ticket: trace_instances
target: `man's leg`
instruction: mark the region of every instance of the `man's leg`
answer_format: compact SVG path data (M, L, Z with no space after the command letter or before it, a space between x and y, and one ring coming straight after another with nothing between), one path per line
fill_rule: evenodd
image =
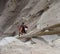
M20 33L19 31L19 35L20 37Z

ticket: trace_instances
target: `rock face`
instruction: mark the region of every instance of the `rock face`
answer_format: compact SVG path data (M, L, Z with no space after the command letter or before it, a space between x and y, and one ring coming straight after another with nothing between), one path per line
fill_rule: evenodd
M55 41L54 42L54 46L51 46L45 43L44 42L44 41L37 39L35 39L35 38L31 40L35 41L35 44L31 44L31 41L27 42L23 43L25 42L22 42L19 40L13 37L6 37L8 38L4 38L0 43L0 54L13 54L11 53L16 54L38 54L36 53L41 54L58 54L56 53L60 54L60 49L59 51L60 47L59 49L60 45L59 42L60 44L59 40L60 42L60 39L59 39ZM5 41L4 42L4 40L5 40ZM11 40L11 41L10 42L10 40Z
M60 49L60 45L59 42L60 44L59 40L60 42L60 37L57 36L59 35L53 35L46 37L33 38L32 41L36 42L34 43L36 44L32 44L31 41L31 40L27 42L23 42L19 40L14 37L8 37L5 36L10 36L8 35L4 35L7 33L13 33L15 30L16 34L18 34L18 30L17 28L20 23L21 25L21 22L25 22L26 26L27 24L29 28L28 27L28 32L33 32L34 29L35 32L42 29L46 27L48 27L52 25L54 25L60 23L60 0L0 0L0 38L1 36L0 40L1 38L2 40L0 42L0 54L60 54L60 50L58 49ZM59 29L60 31L60 26ZM5 39L4 36L5 37L6 37ZM2 38L4 38L3 40Z
M53 25L54 24L53 21L53 19L57 18L58 23L59 21L59 4L56 3L60 2L59 0L55 1L57 0L12 0L14 1L10 0L1 0L1 3L0 8L1 6L0 13L1 13L0 20L1 18L0 23L0 30L1 32L0 33L3 35L2 33L11 33L15 31L17 31L17 27L19 23L20 25L23 20L29 27L29 31L28 32L36 28L37 25L37 22L40 18L40 22L38 24L42 24L37 27L41 26L41 28L46 27L48 24L52 24ZM52 22L50 23L50 19L52 20ZM45 24L45 21L49 21L47 22ZM55 20L54 20L54 22L57 21ZM49 18L50 18L49 20L48 18ZM45 25L42 25L43 24Z
M54 5L56 6L54 6L44 13L41 17L41 18L38 23L38 27L39 25L41 30L42 29L46 27L52 26L52 25L60 23L60 17L59 19L60 15L60 11L59 13L60 9L60 2L56 4Z

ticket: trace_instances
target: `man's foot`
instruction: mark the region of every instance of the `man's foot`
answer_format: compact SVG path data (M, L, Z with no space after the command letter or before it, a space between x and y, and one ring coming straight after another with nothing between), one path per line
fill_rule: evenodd
M31 44L36 44L36 42L32 41L31 40Z

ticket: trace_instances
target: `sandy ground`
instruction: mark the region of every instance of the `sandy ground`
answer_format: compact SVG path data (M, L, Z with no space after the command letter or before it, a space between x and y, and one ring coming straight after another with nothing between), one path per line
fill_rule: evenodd
M56 34L54 38L51 37L51 36L48 38L46 36L45 40L45 42L44 40L40 39L33 38L32 40L35 42L33 45L31 41L25 42L23 42L19 40L14 37L7 37L1 40L0 43L0 54L60 54L60 50L59 52L60 46L60 38L55 37L57 36ZM53 42L47 40L48 39L49 39L49 38L55 41L53 41ZM46 42L45 43L46 40L48 41ZM53 34L52 36L54 36ZM54 40L55 38L56 40ZM56 39L56 38L57 38L58 39ZM49 44L49 42L50 42L50 43Z

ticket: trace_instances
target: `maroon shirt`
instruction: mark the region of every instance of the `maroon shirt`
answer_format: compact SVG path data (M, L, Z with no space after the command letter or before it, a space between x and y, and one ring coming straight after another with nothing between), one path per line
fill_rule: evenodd
M25 25L20 25L19 28L19 32L22 33L26 33L25 28L29 28Z

